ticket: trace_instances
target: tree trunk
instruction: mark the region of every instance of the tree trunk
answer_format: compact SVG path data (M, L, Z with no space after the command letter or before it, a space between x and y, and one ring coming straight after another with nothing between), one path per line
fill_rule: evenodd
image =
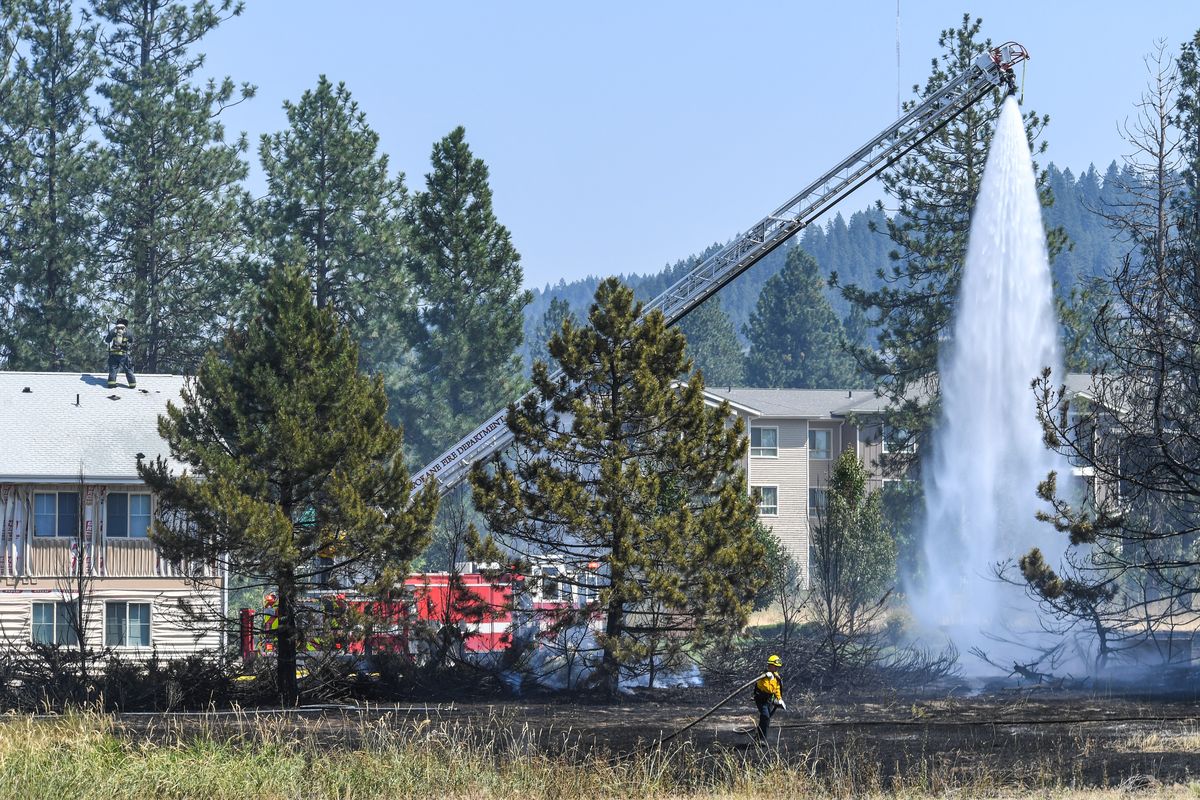
M299 705L299 693L297 677L297 627L295 623L296 605L296 588L290 579L280 581L278 596L278 624L276 645L277 659L277 680L281 705L285 707L294 707Z

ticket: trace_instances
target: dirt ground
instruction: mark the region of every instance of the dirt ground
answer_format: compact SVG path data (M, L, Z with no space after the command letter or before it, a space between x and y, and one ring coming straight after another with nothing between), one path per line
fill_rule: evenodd
M670 742L703 752L744 752L754 757L778 757L819 774L834 770L877 770L882 783L909 782L927 773L970 777L984 775L1004 785L1138 786L1200 780L1200 708L1194 697L1147 697L1013 690L972 697L855 699L815 697L789 699L789 711L776 714L768 751L753 746L743 732L755 719L748 696L734 701ZM720 698L683 692L653 697L633 697L623 703L582 703L551 697L513 701L313 707L294 712L265 711L175 715L124 714L118 722L131 736L169 732L172 738L193 726L211 733L247 734L267 727L341 747L358 747L362 737L380 726L417 735L496 736L542 751L615 757L655 745L704 713Z

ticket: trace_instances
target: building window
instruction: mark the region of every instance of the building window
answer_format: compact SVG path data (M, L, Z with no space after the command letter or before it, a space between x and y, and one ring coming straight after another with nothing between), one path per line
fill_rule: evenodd
M778 428L770 427L751 427L750 433L751 443L751 457L778 457Z
M32 607L32 640L35 644L76 646L78 643L77 631L79 627L75 623L76 609L74 603L60 602L33 602Z
M912 454L916 452L916 438L907 431L889 426L884 426L882 434L882 453L887 454Z
M112 647L149 647L151 639L150 632L150 603L118 602L106 602L105 635L105 645Z
M810 458L820 460L829 460L831 457L832 439L832 431L825 429L809 429L809 442Z
M809 516L822 516L826 513L828 506L828 490L823 488L809 488Z
M548 567L542 569L541 574L540 596L542 601L556 601L560 599L560 587L558 579L559 573L557 568Z
M759 516L778 516L778 498L776 486L751 486L751 493L757 505Z
M51 492L47 493L34 493L34 513L35 521L34 532L36 536L49 536L72 537L78 535L78 514L79 496L78 492Z
M107 495L106 504L106 536L113 537L147 538L150 526L150 515L151 503L149 494L135 494L112 492Z

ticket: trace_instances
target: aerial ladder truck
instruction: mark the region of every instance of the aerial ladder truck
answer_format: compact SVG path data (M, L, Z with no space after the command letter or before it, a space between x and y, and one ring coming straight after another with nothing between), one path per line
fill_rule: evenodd
M667 324L677 323L685 315L865 183L882 172L994 89L1001 88L1007 95L1016 91L1014 66L1030 58L1024 47L1012 41L980 53L969 67L785 203L697 266L643 308L643 315L660 309ZM434 481L443 495L464 480L473 465L508 447L513 437L506 424L507 409L502 409L414 475L414 495Z

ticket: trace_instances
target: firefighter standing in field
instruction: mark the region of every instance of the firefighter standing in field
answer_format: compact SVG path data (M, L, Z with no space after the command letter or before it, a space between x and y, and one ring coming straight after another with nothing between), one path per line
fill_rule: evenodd
M759 717L755 737L758 742L765 742L772 715L778 710L786 710L786 705L783 700L782 695L783 687L779 672L782 667L782 659L777 655L771 655L767 660L767 669L756 681L754 687L754 701L758 709Z
M263 652L269 653L275 651L277 637L280 622L277 607L277 596L273 593L267 593L264 597L264 603L261 648Z
M136 377L131 366L131 353L134 342L134 338L127 332L128 321L122 318L117 320L113 328L106 337L106 342L108 346L108 373L107 388L113 388L117 387L117 374L120 369L124 371L129 388L136 388Z

